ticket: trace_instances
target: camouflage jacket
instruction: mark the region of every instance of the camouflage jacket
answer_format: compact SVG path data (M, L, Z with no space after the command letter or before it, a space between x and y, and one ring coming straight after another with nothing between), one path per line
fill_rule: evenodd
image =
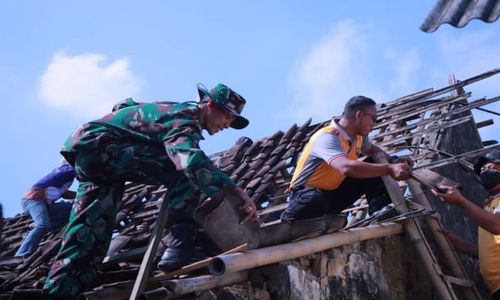
M176 103L171 102L139 103L130 98L128 98L114 106L113 112L100 119L92 121L83 125L74 132L66 141L60 153L72 164L74 163L74 154L80 150L91 150L102 149L109 143L119 141L131 143L142 143L164 147L168 156L176 167L177 171L182 171L202 193L212 198L223 187L235 185L234 181L214 166L212 162L199 147L199 143L202 138L202 129L199 118L200 111L195 102Z

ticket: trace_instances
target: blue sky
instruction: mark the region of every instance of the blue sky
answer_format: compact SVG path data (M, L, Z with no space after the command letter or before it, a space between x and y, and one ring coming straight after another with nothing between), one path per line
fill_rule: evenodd
M58 152L64 140L76 127L109 111L114 103L129 96L146 101L163 100L182 101L195 100L198 81L210 88L219 82L226 83L245 97L249 101L243 113L252 121L247 129L225 131L203 142L202 148L210 153L228 148L242 135L257 139L288 128L294 123L301 124L311 116L316 123L340 113L344 102L354 94L363 94L383 102L430 87L440 88L447 83L448 74L453 73L460 80L500 66L500 22L489 24L474 20L461 30L443 24L436 33L428 34L418 29L435 2L430 0L403 1L141 1L12 1L0 1L0 97L4 106L0 135L2 143L0 154L2 203L5 217L21 212L20 199L25 190L54 167L60 159ZM467 89L473 92L473 98L499 95L500 75ZM499 117L477 113L477 121L492 117L497 124L480 130L484 139L500 139L498 128ZM499 103L487 107L500 111Z

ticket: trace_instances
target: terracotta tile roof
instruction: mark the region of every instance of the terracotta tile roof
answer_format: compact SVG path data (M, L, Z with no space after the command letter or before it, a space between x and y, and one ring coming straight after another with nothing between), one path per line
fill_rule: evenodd
M500 100L499 96L492 98L484 98L467 101L470 94L460 92L464 86L500 73L499 68L437 90L427 89L386 103L385 107L379 110L377 121L372 137L374 143L389 152L397 151L402 147L410 147L410 153L417 166L441 161L445 158L433 150L443 129L465 124L476 128L469 110ZM293 124L287 131L280 131L256 141L242 137L229 149L212 156L214 163L236 181L262 209L276 206L286 202L286 192L294 166L303 147L313 133L319 128L328 124L329 120L314 125L309 120L301 125ZM135 279L136 274L155 222L161 202L167 190L162 186L155 186L132 183L127 183L121 206L117 214L113 238L108 254L97 277L95 287L103 284ZM1 234L0 263L0 293L7 293L16 288L41 288L49 267L60 246L62 231L51 232L45 235L38 250L25 261L16 260L12 258L21 241L23 235L27 233L33 222L24 213L4 220ZM263 215L264 221L271 221L273 214ZM164 248L163 243L157 253L162 254ZM358 201L356 205L364 205L363 201Z

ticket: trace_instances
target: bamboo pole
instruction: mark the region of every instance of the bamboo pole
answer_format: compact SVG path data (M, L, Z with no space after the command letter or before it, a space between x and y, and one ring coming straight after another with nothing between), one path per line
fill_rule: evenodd
M131 280L127 281L117 282L109 284L105 284L96 288L91 291L85 292L79 295L79 299L90 300L126 300L130 295L134 282L134 281Z
M106 284L94 289L93 291L82 294L82 298L88 300L93 300L97 299L102 300L112 300L125 299L129 297L135 281L124 281L113 284ZM164 288L159 285L168 285L169 283L168 279L173 276L178 275L183 275L203 267L207 267L211 258L206 259L186 266L180 269L170 273L164 273L152 276L148 280L146 288L151 289L156 289L154 293L150 293L150 297L154 297L155 293L162 293ZM220 254L222 255L248 250L248 244L244 244ZM138 295L140 300L143 297ZM139 294L142 295L147 292ZM162 297L157 297L156 299Z
M236 273L228 273L221 276L206 275L195 277L180 279L169 280L162 283L163 287L151 291L147 291L142 294L140 298L149 299L170 299L197 291L202 291L225 286L231 285L245 281L247 279L248 271L241 271Z
M357 228L325 235L301 241L263 248L245 251L245 252L226 255L217 257L212 260L209 265L209 270L212 275L221 275L227 273L232 273L248 269L296 258L343 245L380 237L397 234L403 232L402 225L394 223L385 223L378 225L370 226L363 228Z
M242 282L246 280L248 275L247 271L232 273L228 273L221 276L205 275L180 279L174 279L158 282L148 283L149 290L141 293L138 297L140 299L171 299L179 296L197 291L209 290L214 288L226 286ZM86 292L80 295L80 299L91 300L124 300L128 298L133 286L133 281L125 281L112 284L104 285L90 292Z
M202 268L208 267L209 263L214 257L209 257L203 260L181 267L180 269L167 273L163 273L153 276L149 278L149 282L160 281L166 280L174 276L183 275L187 274L193 271L198 270ZM230 254L238 252L246 251L248 249L248 245L249 244L245 243L218 255L217 256Z

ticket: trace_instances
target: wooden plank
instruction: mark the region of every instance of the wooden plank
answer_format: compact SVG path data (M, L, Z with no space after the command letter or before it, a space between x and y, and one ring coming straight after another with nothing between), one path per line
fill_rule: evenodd
M7 258L2 258L0 261L0 267L13 267L18 265L22 263L23 262L23 258L21 257L5 257Z
M477 129L489 126L494 124L494 123L493 119L486 119L488 120L484 120L476 123L476 127Z
M155 208L153 209L137 213L130 216L132 220L137 221L140 219L146 218L158 214L158 210Z
M414 103L414 102L419 100L426 96L430 95L434 92L434 88L428 88L423 90L401 97L396 99L385 103L388 106L382 109L383 110L389 110L391 107L396 106L398 107L408 103Z
M437 124L412 133L410 133L382 142L373 143L379 147L387 147L395 144L399 142L402 142L408 139L414 139L417 137L425 136L432 132L437 131L462 124L467 122L471 120L472 116L469 116L462 118L448 122L444 124Z
M467 99L466 95L464 96L460 96L451 98L451 99L439 102L437 104L430 106L422 108L416 108L414 109L409 113L397 116L393 120L380 123L376 124L373 129L375 130L388 125L394 122L401 121L405 120L411 117L416 116L423 112L428 111L442 107L452 104L456 102L462 101Z
M489 77L494 76L500 73L500 68L496 68L489 71L480 74L458 82L456 83L440 89L438 89L433 92L429 94L424 95L421 100L426 99L444 94L457 89L458 88L462 88L465 86L484 79Z
M153 194L164 193L168 191L168 188L162 188L151 192L151 194Z
M443 97L430 99L418 101L413 102L401 107L397 106L393 107L389 110L384 112L380 110L377 110L377 122L381 123L391 118L402 114L406 114L410 112L416 108L426 108L428 109L440 102L445 101L450 99L450 96Z
M488 99L482 98L469 102L468 105L460 106L460 108L455 108L451 110L436 117L427 119L428 121L426 122L437 121L459 114L469 111L472 109L476 108L493 103L500 100L500 96L498 96L493 98ZM376 125L374 129L378 129L376 128L381 127L387 126L391 122L383 122L388 124L382 124L385 126L378 126L379 124ZM384 136L383 132L378 135ZM392 134L389 132L384 134ZM416 123L414 124L418 125L420 124Z
M420 127L429 123L434 122L442 118L440 116L436 117L435 117L424 119L421 121L408 125L401 127L396 128L392 130L379 133L375 134L372 139L381 139L386 136L391 135L399 134L401 132L414 130L421 131L415 128ZM471 118L468 115L467 118Z
M498 141L496 140L483 140L482 143L483 146L485 147L498 144Z
M488 147L464 153L448 158L441 160L436 161L423 165L416 167L415 169L427 168L431 169L446 165L453 163L457 163L460 160L464 159L468 159L482 155L494 150L500 150L500 145L496 145Z

